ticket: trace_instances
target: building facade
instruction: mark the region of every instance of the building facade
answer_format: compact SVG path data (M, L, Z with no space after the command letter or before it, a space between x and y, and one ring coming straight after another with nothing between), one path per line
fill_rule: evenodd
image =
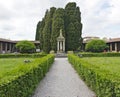
M0 51L1 55L3 53L10 53L17 52L16 46L15 48L16 43L20 42L18 41L14 41L7 39L0 38ZM40 48L40 42L38 41L30 41L33 42L35 45L37 50L38 49Z
M112 38L106 41L106 42L109 47L109 51L112 52L120 52L120 38Z
M106 43L108 46L108 51L111 52L120 52L120 38L112 38L108 39L107 38L103 39ZM88 42L93 39L101 39L98 37L84 37L83 40L82 46L82 50L85 51L85 47Z

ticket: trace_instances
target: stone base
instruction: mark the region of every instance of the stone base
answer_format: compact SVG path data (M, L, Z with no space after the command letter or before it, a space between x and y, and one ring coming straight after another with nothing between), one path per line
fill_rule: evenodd
M57 52L56 54L56 58L60 58L67 57L67 54L63 52Z
M66 53L63 51L57 51L57 53Z

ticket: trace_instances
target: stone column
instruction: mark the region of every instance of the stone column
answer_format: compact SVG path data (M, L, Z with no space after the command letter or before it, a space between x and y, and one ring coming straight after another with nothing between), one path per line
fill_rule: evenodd
M3 47L2 46L2 42L0 42L0 53L2 53Z
M63 41L63 51L65 51L65 41Z
M57 49L59 52L59 40L57 43Z
M62 49L62 42L60 40L60 52Z
M5 45L5 53L7 53L7 48L8 50L7 44L6 42Z
M115 43L115 52L117 52L117 43Z
M112 43L110 43L110 52L112 52Z
M11 48L11 46L12 48L11 43L9 43L9 51L12 52L11 50L13 49Z

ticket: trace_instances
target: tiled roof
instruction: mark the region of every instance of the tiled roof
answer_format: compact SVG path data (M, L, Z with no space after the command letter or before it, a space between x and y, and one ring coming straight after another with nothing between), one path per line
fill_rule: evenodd
M107 43L116 42L120 42L120 38L109 38L111 39L107 40Z
M36 43L36 44L41 42L39 41L31 41L30 39L30 42ZM14 41L16 43L20 41ZM22 40L21 39L21 41L22 41Z
M0 38L0 41L5 42L10 42L15 43L13 41L8 39Z
M13 41L8 39L0 38L1 43L2 42L5 42L16 43L20 41ZM37 44L38 44L41 42L39 41L30 41Z
M112 38L104 40L106 41L106 43L119 42L120 42L120 38ZM97 39L97 37L87 37L83 38L83 43L87 43L91 40L93 39ZM99 39L99 38L98 37L98 39Z

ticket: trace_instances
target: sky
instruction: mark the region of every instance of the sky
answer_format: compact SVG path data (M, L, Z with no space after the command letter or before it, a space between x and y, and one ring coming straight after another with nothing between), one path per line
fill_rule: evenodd
M106 37L109 38L120 38L120 0L0 0L0 38L2 38L14 40L35 40L36 28L37 23L44 17L46 10L53 6L57 8L60 7L64 8L67 3L70 2L76 2L77 6L79 6L80 7L82 23L83 24L82 37L91 36L96 36L102 38Z

